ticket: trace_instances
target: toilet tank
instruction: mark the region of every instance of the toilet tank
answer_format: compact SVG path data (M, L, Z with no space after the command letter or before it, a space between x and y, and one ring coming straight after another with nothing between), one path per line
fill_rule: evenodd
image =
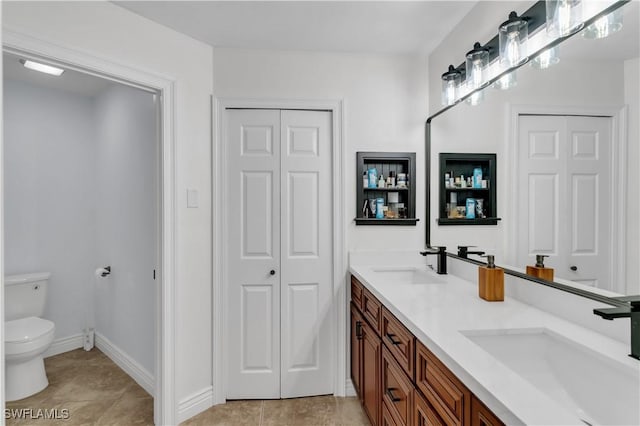
M5 276L4 284L5 298L5 321L23 318L31 316L41 317L43 315L46 301L47 289L47 285L51 274L47 272Z

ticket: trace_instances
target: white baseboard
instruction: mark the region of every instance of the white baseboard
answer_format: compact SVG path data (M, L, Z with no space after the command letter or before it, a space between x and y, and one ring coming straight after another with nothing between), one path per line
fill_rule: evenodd
M202 412L213 406L213 387L210 386L199 391L180 401L178 405L178 424Z
M357 396L357 394L355 388L351 379L347 379L345 389L345 395L346 397L350 397Z
M95 334L95 346L130 376L146 391L153 396L155 392L154 378L152 374L150 373L136 361L129 356L121 349L115 345L108 339L97 331Z
M45 358L53 356L63 353L78 349L83 347L83 337L82 332L78 334L69 336L57 339L54 340L51 345L43 355L44 359Z

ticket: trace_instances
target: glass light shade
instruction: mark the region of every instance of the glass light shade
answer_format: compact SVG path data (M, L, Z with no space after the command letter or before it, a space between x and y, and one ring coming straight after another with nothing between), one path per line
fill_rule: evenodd
M547 35L554 38L567 36L580 30L584 23L582 19L582 7L583 5L581 0L545 0L546 12Z
M481 47L480 43L476 42L474 45L474 49L470 51L466 54L466 75L465 84L472 90L482 87L486 82L486 74L485 76L489 61L489 49Z
M517 81L516 70L513 70L500 78L500 79L496 80L494 84L494 88L501 90L506 90L517 86Z
M467 104L472 105L470 106L475 106L481 103L484 99L484 90L479 90L466 99Z
M499 27L499 40L500 62L505 69L518 65L527 60L528 22L524 19L517 16L516 12L511 12L508 20L502 23Z
M533 59L531 62L532 67L539 69L546 69L553 65L557 64L560 61L559 56L559 46L554 46L546 49Z
M461 78L461 72L455 69L453 65L449 65L448 71L442 74L442 105L448 106L453 105L456 101L458 97L458 88L460 84Z
M597 39L604 38L615 32L619 31L623 25L623 16L621 8L619 8L605 16L599 18L593 23L584 29L582 36L587 39Z

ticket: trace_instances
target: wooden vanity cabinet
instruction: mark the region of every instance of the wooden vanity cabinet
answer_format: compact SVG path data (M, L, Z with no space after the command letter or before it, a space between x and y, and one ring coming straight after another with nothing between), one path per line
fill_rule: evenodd
M372 425L395 426L505 426L502 422L468 390L458 378L384 306L352 275L351 282L351 374L353 383L364 409Z

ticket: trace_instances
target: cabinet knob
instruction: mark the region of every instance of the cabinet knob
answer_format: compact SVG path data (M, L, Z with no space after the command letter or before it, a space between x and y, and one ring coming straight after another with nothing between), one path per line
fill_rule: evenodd
M272 269L269 273L271 274L269 275L275 275L276 271Z
M577 266L574 265L570 267L571 272L572 271L576 271L578 270Z

